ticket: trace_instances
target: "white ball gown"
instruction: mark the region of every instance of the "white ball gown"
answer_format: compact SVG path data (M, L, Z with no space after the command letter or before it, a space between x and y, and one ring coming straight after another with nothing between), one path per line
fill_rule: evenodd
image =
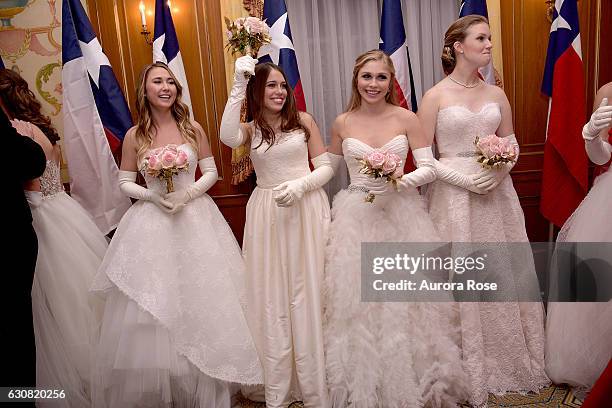
M470 376L472 388L470 402L474 405L485 405L489 392L499 394L511 391L521 392L536 391L550 383L544 371L544 310L541 302L518 302L490 303L460 302L460 321L464 367ZM439 180L431 184L428 190L429 212L443 240L453 242L528 242L523 213L511 177L507 176L495 189L485 195L480 195ZM475 113L465 107L456 105L442 109L438 112L435 136L440 155L440 162L463 174L474 174L482 169L473 154L475 138L495 133L501 121L501 112L498 103L486 103ZM518 284L527 282L538 285L531 251L525 246L524 254L497 260L495 272L500 278L509 278Z
M95 365L93 397L94 407L194 407L213 408L230 406L231 383L255 384L262 383L262 371L243 311L244 297L244 266L238 245L228 225L210 196L205 194L188 203L181 211L173 215L166 214L152 202L140 200L131 207L121 220L92 288L108 291ZM194 181L197 157L189 143L178 146L188 154L189 170L174 177L174 185L177 192ZM166 183L144 174L148 188L165 194Z
M332 209L332 220L326 254L324 297L324 332L327 375L332 406L336 408L383 408L433 406L453 407L468 396L467 381L462 371L460 353L456 343L456 311L453 303L394 302L361 302L361 242L439 242L439 237L427 213L425 202L416 189L375 198L374 204L365 202L362 180L368 176L359 173L361 165L355 160L374 150L370 146L354 138L345 138L342 144L344 157L348 167L351 183L348 189L340 191L334 198ZM408 143L405 135L398 135L383 146L379 150L395 153L405 160L408 152Z
M60 179L60 169L58 163L48 159L46 169L40 178L42 198L40 204L32 206L33 225L37 233L39 249L32 290L32 309L36 348L36 386L41 389L63 389L67 395L65 399L39 400L38 405L44 407L86 407L91 405L90 394L91 359L93 349L96 343L103 305L103 300L89 293L89 288L107 249L107 241L92 219L78 203L64 192ZM31 202L38 201L33 196L37 192L26 192Z
M612 301L596 303L592 302L568 303L550 302L548 306L546 328L547 332L546 351L546 370L551 379L556 383L568 383L584 391L590 389L601 374L612 357ZM593 186L586 197L566 222L557 236L557 242L612 242L612 224L609 220L612 200L612 172L608 170L597 178ZM612 253L604 254L592 246L597 252L596 256L604 255L606 263L612 264ZM558 277L553 275L551 279L552 284Z
M324 265L324 253L330 218L329 202L326 193L320 188L308 192L291 207L278 207L275 201L273 188L284 182L309 175L308 148L302 129L276 135L276 142L271 146L264 142L260 145L261 131L254 128L251 143L250 155L257 177L257 185L247 203L243 250L247 271L248 315L265 373L265 398L268 407L287 407L293 400L302 400L306 408L326 408L328 403L325 379L320 294Z

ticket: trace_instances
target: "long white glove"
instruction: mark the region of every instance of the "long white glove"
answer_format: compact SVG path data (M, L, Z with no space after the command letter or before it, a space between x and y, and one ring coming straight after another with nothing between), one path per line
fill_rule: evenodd
M417 187L433 182L436 178L436 172L435 161L431 146L420 148L412 151L416 164L417 169L409 173L402 176L399 185L406 189L410 187Z
M496 168L484 168L474 177L474 181L477 187L488 192L496 188L503 180L507 176L518 160L520 152L519 146L514 133L506 137L512 146L514 146L516 153L516 158L514 162L503 164Z
M416 162L417 169L409 173L402 176L398 181L398 186L402 189L414 188L434 181L436 178L435 160L430 146L413 150L413 155ZM364 187L368 189L370 194L377 195L385 195L392 194L395 190L392 183L387 181L385 176L380 178L369 178L363 181Z
M246 96L246 91L249 79L245 78L245 72L254 75L255 71L255 66L258 60L247 55L237 59L235 65L234 82L223 113L220 128L220 138L223 143L232 148L238 147L245 142L245 137L240 128L240 114L242 103Z
M301 199L305 193L321 187L327 183L333 176L334 172L333 168L327 153L325 152L311 160L315 169L309 174L300 178L284 182L272 190L276 192L275 199L278 207L287 207L291 206Z
M41 205L43 200L43 196L41 191L25 190L24 193L29 206L31 209L35 209Z
M119 173L119 186L121 191L128 196L141 200L151 201L152 202L165 212L168 213L172 210L173 204L165 199L159 194L147 188L141 186L135 183L137 175L137 172L120 170Z
M178 212L190 201L202 195L207 191L216 183L218 176L216 165L213 156L201 159L198 163L202 176L195 182L191 184L185 189L165 194L164 198L174 205L170 213L174 214Z
M344 161L344 156L342 155L338 155L333 153L327 152L327 155L330 161L331 166L333 170L334 174L339 174L339 171L341 166Z
M606 164L610 160L612 153L612 147L608 141L605 141L598 137L592 140L585 140L585 148L588 156L591 161L596 164L601 165Z
M607 98L603 98L601 102L599 107L594 111L588 123L584 125L582 135L584 139L589 141L595 139L603 129L611 125L612 123L612 106L607 106L608 100Z
M474 181L474 175L466 175L455 170L449 167L437 160L434 160L437 177L437 179L444 181L448 183L473 192L479 194L486 194L487 192L481 188L477 187Z

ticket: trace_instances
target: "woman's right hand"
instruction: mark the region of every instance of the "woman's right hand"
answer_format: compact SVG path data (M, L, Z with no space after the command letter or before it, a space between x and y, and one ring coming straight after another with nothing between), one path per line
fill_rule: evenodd
M259 60L253 58L249 55L245 55L237 59L235 63L235 73L234 77L236 81L248 81L247 73L250 77L255 75L255 67Z

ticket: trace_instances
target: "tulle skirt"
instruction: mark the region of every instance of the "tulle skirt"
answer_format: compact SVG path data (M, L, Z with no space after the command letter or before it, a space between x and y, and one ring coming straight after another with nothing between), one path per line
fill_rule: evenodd
M65 193L61 192L43 199L40 205L32 210L33 224L37 234L39 249L32 291L32 306L34 330L36 338L37 387L43 389L64 389L67 399L41 400L38 405L45 406L85 407L90 405L90 382L92 350L96 342L103 304L101 299L87 292L107 248L107 241L88 215L79 204Z
M333 202L330 235L326 253L324 300L325 315L324 330L326 365L332 407L374 408L415 407L428 403L432 406L453 407L468 396L467 380L462 371L457 332L458 325L456 307L453 303L361 302L361 242L434 242L440 239L427 213L425 203L416 190L376 198L373 204L364 202L365 192L343 190L337 194Z

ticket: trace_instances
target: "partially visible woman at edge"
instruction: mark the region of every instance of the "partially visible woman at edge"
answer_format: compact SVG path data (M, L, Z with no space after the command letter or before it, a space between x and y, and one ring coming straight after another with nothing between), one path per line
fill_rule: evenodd
M325 379L320 294L324 265L324 252L330 219L330 211L327 196L321 187L334 175L318 127L310 114L297 111L293 92L282 69L272 63L254 64L258 61L246 55L237 59L233 86L224 111L221 126L221 140L230 147L248 144L257 179L257 186L248 201L243 246L243 254L247 269L247 303L248 315L264 370L266 403L268 407L287 407L293 400L302 400L306 408L325 408L329 405ZM240 123L240 107L246 96L250 123ZM309 167L309 155L314 167L312 172ZM250 80L244 74L251 74Z
M495 244L499 250L489 255L487 266L488 277L503 286L504 302L459 302L462 355L464 366L471 379L472 391L470 403L477 406L486 404L488 393L502 394L508 392L537 392L550 382L544 370L544 313L532 254L528 244L524 215L509 173L515 162L505 164L495 169L482 167L473 151L475 138L494 134L509 141L518 154L518 146L513 129L511 107L502 89L485 83L480 77L478 69L487 65L491 59L491 37L487 18L470 14L457 20L445 32L442 65L447 76L424 95L418 114L427 136L435 138L439 153L436 169L438 178L428 189L429 212L443 240L454 243L512 243L508 245ZM451 245L455 255L463 249L462 244ZM453 279L462 279L462 275L454 275ZM520 296L527 302L518 302Z
M233 384L262 384L262 370L241 305L244 294L244 266L238 245L228 225L211 197L206 192L217 182L217 172L206 135L198 123L190 120L188 107L181 101L182 87L166 64L157 62L143 68L137 91L137 124L127 132L123 145L119 184L125 194L138 200L122 218L93 285L94 290L106 291L107 296L95 364L93 398L94 407L156 407L161 406L211 408L229 408L232 404ZM166 182L149 174L144 163L153 148L170 148L188 164L187 170L173 176L174 192L167 193ZM138 169L142 172L147 184L146 188L135 183ZM196 165L203 175L195 182Z
M39 250L32 289L32 311L36 348L36 386L40 389L64 389L67 398L52 401L38 400L37 405L58 407L87 406L91 405L90 396L91 357L97 338L103 304L101 299L89 294L89 287L101 263L107 248L106 239L88 214L77 202L64 192L60 177L60 161L59 136L48 117L41 113L41 106L25 80L11 69L1 69L0 74L0 104L18 132L36 141L43 149L47 159L45 171L40 178L26 186L26 193L32 212L33 222L38 238Z

